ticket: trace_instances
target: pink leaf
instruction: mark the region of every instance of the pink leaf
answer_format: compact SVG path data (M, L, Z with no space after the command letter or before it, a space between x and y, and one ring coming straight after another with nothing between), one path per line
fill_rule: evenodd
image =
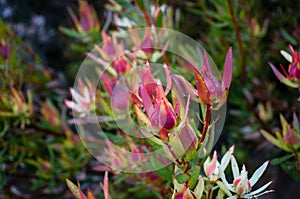
M282 82L285 78L277 69L273 64L269 62L269 64L275 75L278 79Z
M233 64L232 57L232 49L231 46L227 52L225 60L224 67L223 75L222 84L224 88L225 89L229 89L232 79Z

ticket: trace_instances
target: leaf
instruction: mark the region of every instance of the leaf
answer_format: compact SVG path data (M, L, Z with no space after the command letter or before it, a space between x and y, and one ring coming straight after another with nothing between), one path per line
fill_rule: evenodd
M105 173L103 186L104 194L105 199L109 199L110 198L109 191L108 176L108 172L106 171Z
M245 197L250 196L252 196L258 194L266 189L272 182L271 180L270 182L269 182L263 186L258 189L254 191L250 192L250 194L245 194Z
M93 194L90 190L89 188L87 191L87 198L90 199L95 199L94 195Z
M295 167L295 163L291 161L288 161L283 164L281 164L281 167L284 171L286 173L293 179L297 181L300 180L300 176Z
M197 90L183 77L179 75L172 75L172 78L175 84L176 88L183 96L188 97L190 94L191 100L196 101L198 101L197 92Z
M218 181L216 182L217 184L220 188L220 190L221 190L228 196L232 196L232 194L231 193L221 181Z
M161 177L171 182L172 180L173 171L167 167L165 167L163 168L155 171L153 171Z
M156 20L156 27L160 28L161 26L162 28L163 22L163 14L160 10Z
M66 179L66 181L67 185L72 193L77 199L81 199L80 192L77 186L72 182L68 179Z
M196 166L192 169L191 176L188 182L188 186L190 189L194 189L194 188L196 185L197 184L200 173L200 166Z
M196 195L196 199L201 199L202 197L202 196L204 189L204 180L203 176L199 176L198 180L198 184L196 186L194 190L194 194Z
M188 181L190 177L189 175L185 173L182 173L176 176L175 177L175 178L179 184L182 184Z
M287 52L283 50L280 51L280 52L283 57L288 61L291 63L292 61L292 56Z
M289 125L286 120L283 116L284 115L280 114L280 120L282 128L282 134L284 137L289 130L290 130Z
M233 64L232 57L232 49L231 46L227 52L224 65L223 77L222 81L222 85L223 85L225 89L229 89L232 79Z
M147 3L143 0L136 0L135 2L137 3L140 9L144 11L145 9L145 3Z
M251 187L255 185L256 183L260 178L263 174L267 167L269 163L269 161L267 161L257 169L252 176L249 181L251 186Z
M295 155L290 154L288 155L286 155L282 157L273 159L271 162L272 165L278 165L282 163L283 163Z
M233 174L234 179L237 179L238 178L240 174L238 165L236 160L234 156L231 156L231 166Z
M270 142L279 148L282 148L281 145L277 139L266 131L264 130L262 130L260 131L265 138Z
M199 69L194 68L194 74L196 82L197 89L198 91L198 97L201 102L205 104L210 105L211 103L209 98L210 94L209 96L209 91L204 80L204 78L202 74L197 70Z
M230 146L230 150L229 148L227 152L226 152L221 160L220 170L221 168L224 172L229 163L232 155L233 155L234 151L234 149L235 145L234 144L231 148Z
M59 27L59 30L66 35L70 37L74 37L74 38L82 40L87 37L87 35L78 33L77 31L67 28L63 27Z
M134 104L135 111L137 119L141 124L139 125L143 125L141 126L145 125L149 128L151 124L149 119L145 113L144 115L144 113L140 108L138 105Z
M290 43L295 46L296 45L298 45L298 43L290 34L285 31L286 30L281 29L281 32L284 38Z

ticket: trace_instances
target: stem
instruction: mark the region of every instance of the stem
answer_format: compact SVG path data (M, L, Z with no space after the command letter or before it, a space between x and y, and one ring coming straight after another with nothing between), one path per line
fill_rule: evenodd
M207 197L205 198L210 199L210 197L212 189L209 189L207 193Z
M295 163L296 169L298 174L300 175L300 162L297 150L293 147L293 153L295 154L295 158L296 164Z
M206 199L211 199L213 195L212 193L213 191L214 186L213 188L213 183L210 182L208 191L207 191L206 195Z
M238 21L237 20L234 12L234 8L232 4L231 0L227 0L231 17L231 20L233 24L236 36L238 42L238 46L241 56L241 64L242 68L241 75L241 79L244 80L246 76L246 60L244 51L243 46L243 42L241 38L240 30L238 25Z
M204 124L203 130L200 142L199 143L199 144L203 142L204 141L207 134L208 129L211 115L211 105L207 105L206 110L206 114Z

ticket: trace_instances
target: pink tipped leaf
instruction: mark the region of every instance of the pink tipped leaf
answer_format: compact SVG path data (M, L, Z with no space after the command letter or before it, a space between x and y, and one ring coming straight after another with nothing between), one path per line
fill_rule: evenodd
M283 80L286 79L277 69L273 64L269 62L269 64L275 75L281 82L285 81Z
M66 182L68 187L74 196L78 199L80 199L80 193L78 187L72 182L68 179L66 179Z
M143 104L147 113L148 114L149 114L151 109L153 109L153 106L152 101L144 85L141 85L139 89L141 97L143 101Z
M282 73L280 73L274 65L270 62L269 63L269 64L275 75L281 82L291 87L296 88L298 87L298 85L290 81L289 79L282 75Z
M226 152L221 160L220 170L221 169L224 171L228 165L230 161L232 156L233 156L234 150L234 146L235 148L234 144L230 149L229 148L227 152Z
M229 89L232 79L233 64L232 57L232 49L231 46L227 52L225 60L224 67L223 75L222 84L224 88L225 89Z
M186 97L188 97L190 94L191 100L196 101L198 101L198 93L196 89L183 77L179 75L172 75L172 78L175 84L174 83L176 90L175 88L175 92L177 90L182 95Z
M208 56L206 50L204 50L204 54L203 52L204 58L202 68L202 72L204 73L211 74L210 64L209 61Z
M167 83L167 87L165 93L165 95L167 95L171 89L172 85L172 79L171 72L169 68L165 63L163 66L165 70L166 77Z
M210 158L207 159L204 164L204 169L205 173L207 176L207 177L211 176L217 167L217 160L218 162L217 157L218 159L216 151L214 151L213 157L211 161Z
M77 184L80 196L80 199L88 199L84 194L81 189L80 184L81 183L77 182L78 186Z

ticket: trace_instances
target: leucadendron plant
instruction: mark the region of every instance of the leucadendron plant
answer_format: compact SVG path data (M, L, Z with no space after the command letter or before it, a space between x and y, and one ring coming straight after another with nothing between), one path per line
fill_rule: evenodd
M268 165L267 161L253 173L252 178L248 178L248 173L245 166L240 170L234 155L234 146L229 149L220 160L215 150L213 157L209 157L213 145L217 118L212 117L214 111L220 110L226 102L232 80L233 64L232 48L229 47L224 60L223 75L221 80L215 76L208 55L204 49L202 53L190 51L204 58L199 68L190 65L191 73L176 74L176 67L180 62L167 53L168 42L162 44L149 29L144 29L141 34L132 29L127 40L133 43L133 47L120 56L120 54L128 41L116 39L117 35L122 35L120 21L126 21L126 28L142 27L142 24L154 27L160 27L167 25L168 13L156 1L153 6L148 2L137 1L132 4L124 3L124 7L136 11L136 16L132 16L125 10L123 18L116 14L114 20L114 24L119 29L112 31L99 31L103 39L103 44L94 46L97 53L86 53L89 59L95 64L106 66L105 70L92 71L99 75L100 82L98 88L86 79L80 79L78 86L70 89L73 100L65 100L66 107L73 110L74 119L72 123L88 124L93 122L101 117L101 126L106 136L113 141L105 140L105 147L102 154L97 157L109 164L97 166L96 171L109 171L115 175L116 181L124 181L138 187L144 185L155 193L156 198L188 199L215 198L250 198L257 197L273 191L266 188L272 183L270 182L257 189L252 188L262 176ZM164 156L170 163L163 168L146 173L128 174L122 172L136 169L141 162L150 163L145 161L147 152L156 149L162 149ZM128 135L111 119L122 118L124 111L129 114L139 128L139 133L143 135L143 139ZM67 183L73 193L78 198L94 198L90 191L86 197L81 190L69 181ZM111 1L109 7L113 12L122 10L118 1ZM229 184L227 167L230 163L233 176L233 182ZM118 198L118 194L111 190L110 197L105 185L105 197ZM195 106L199 110L193 118L190 113ZM132 156L127 156L122 151L132 151ZM89 117L90 112L96 112L96 116ZM161 69L157 69L156 63L161 63ZM157 42L162 48L157 49ZM135 71L133 74L127 75L131 71ZM95 144L97 140L89 143ZM115 145L123 150L118 150ZM93 18L92 14L87 16ZM186 65L181 67L187 69ZM136 133L133 129L132 134Z
M74 135L64 116L60 107L64 107L63 98L60 93L62 89L58 80L50 69L44 64L39 56L32 49L29 45L25 43L0 19L0 126L0 182L1 196L6 197L22 197L31 191L30 197L40 197L35 194L36 190L39 190L39 194L43 194L51 189L62 188L62 184L67 177L69 178L81 170L83 165L89 161L90 157L80 143L77 135ZM22 187L27 186L26 190L23 192ZM11 190L19 190L15 192Z
M261 130L262 135L271 143L283 151L284 151L284 155L281 157L277 157L270 162L276 165L280 165L285 172L291 176L294 180L300 180L300 136L299 117L299 113L294 112L292 118L291 124L289 124L283 115L283 112L280 116L281 130L274 130L274 132L268 132L265 130ZM288 71L286 71L284 66L280 64L282 70L284 74L284 76L270 61L269 64L276 77L283 83L289 87L293 88L300 89L300 52L296 52L290 44L289 46L290 54L283 50L279 51L288 62L289 62ZM297 102L299 104L299 97Z

